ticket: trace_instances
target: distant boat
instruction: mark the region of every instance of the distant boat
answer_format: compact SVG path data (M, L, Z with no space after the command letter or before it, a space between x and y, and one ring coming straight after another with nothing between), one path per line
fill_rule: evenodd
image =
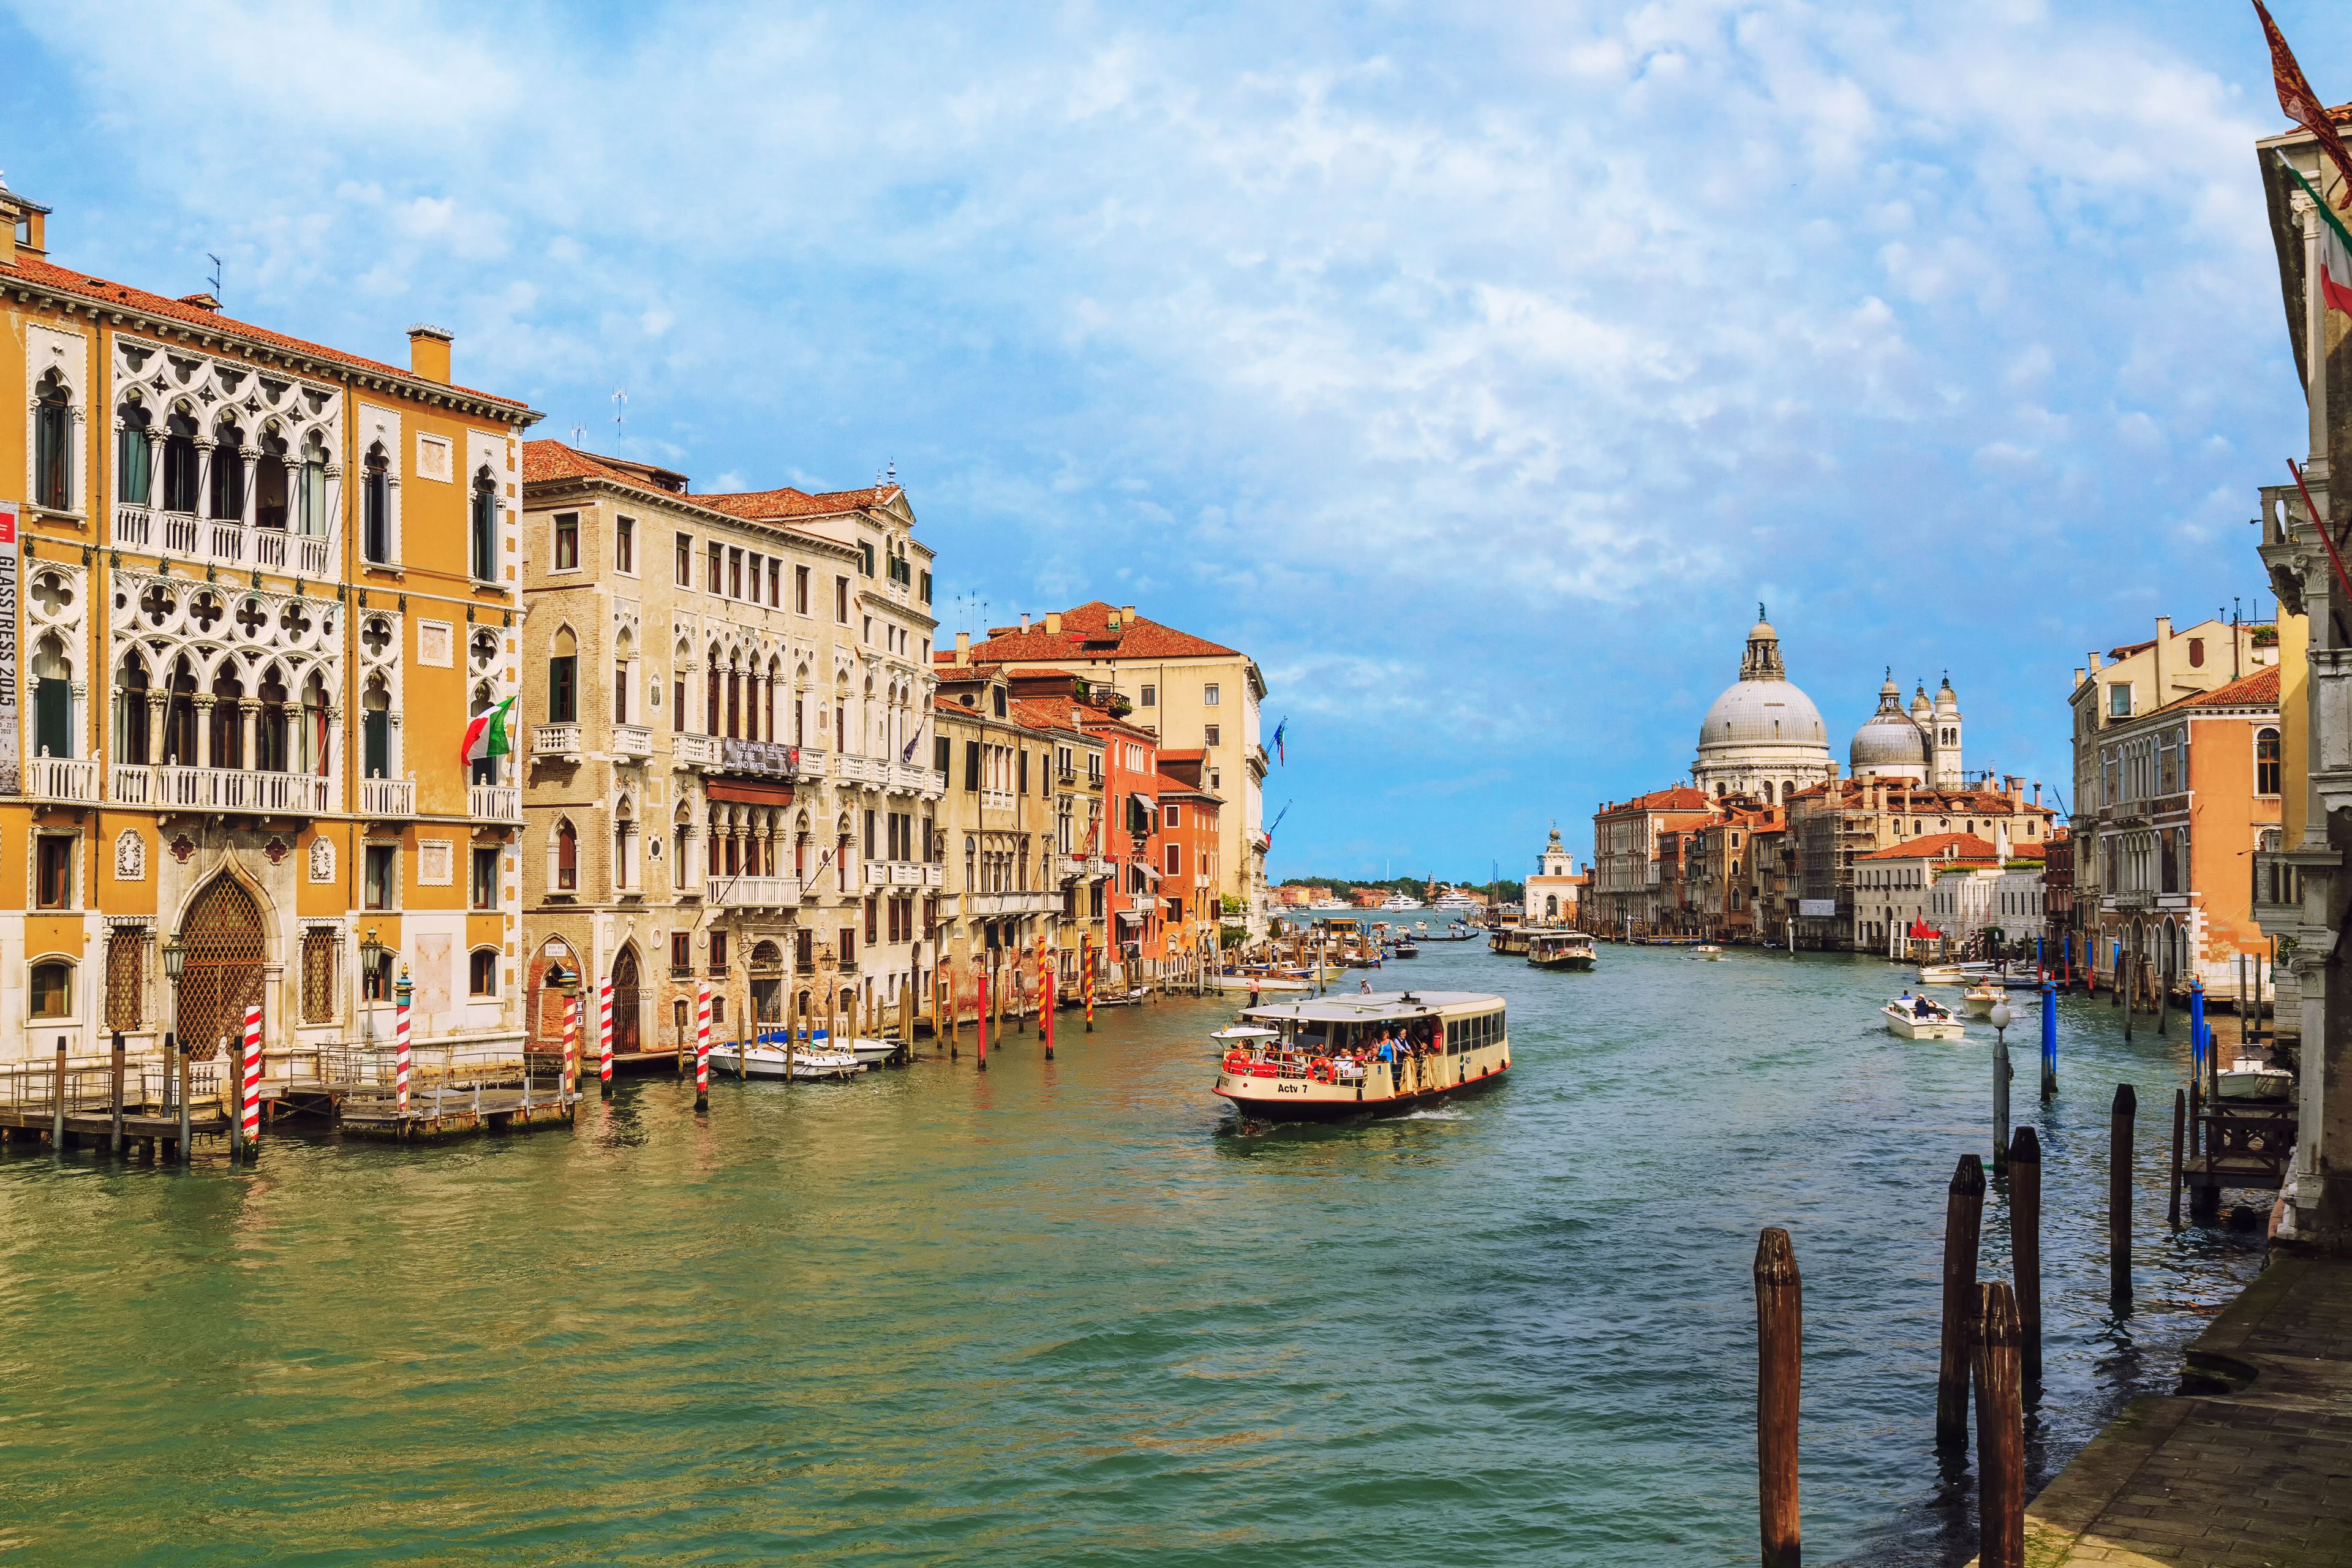
M1723 956L1723 949L1718 945L1711 943L1703 943L1691 950L1690 956L1695 959L1719 961Z
M2237 1058L2229 1068L2216 1073L2216 1098L2235 1100L2284 1100L2293 1090L2293 1075L2284 1069L2253 1058Z

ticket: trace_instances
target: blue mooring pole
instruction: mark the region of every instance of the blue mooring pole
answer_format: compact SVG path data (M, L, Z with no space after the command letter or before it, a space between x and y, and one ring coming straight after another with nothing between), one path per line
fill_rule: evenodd
M2041 986L2042 1016L2042 1099L2053 1099L2057 1089L2056 989L2054 982L2044 980Z
M2210 1047L2205 1021L2205 996L2201 977L2192 977L2190 991L2190 1016L2192 1044L2192 1080L2201 1085L2206 1080L2206 1058Z

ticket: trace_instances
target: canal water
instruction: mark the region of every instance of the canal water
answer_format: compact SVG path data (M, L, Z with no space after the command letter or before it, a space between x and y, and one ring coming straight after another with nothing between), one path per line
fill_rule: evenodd
M170 1172L15 1151L0 1163L0 1549L37 1562L1064 1563L1729 1564L1755 1560L1752 1256L1759 1226L1788 1226L1805 1278L1804 1530L1811 1562L1958 1563L1971 1552L1973 1499L1931 1446L1943 1196L1956 1158L1989 1147L1990 1036L1942 1046L1890 1039L1874 1012L1901 979L1879 961L1735 952L1720 963L1605 945L1594 973L1540 973L1470 943L1391 966L1381 984L1490 990L1508 998L1515 1058L1508 1082L1460 1106L1349 1128L1239 1134L1208 1089L1215 1001L1104 1012L1091 1037L1065 1014L1058 1062L1020 1035L999 1044L986 1075L939 1059L836 1087L715 1084L707 1118L674 1079L631 1081L572 1129L424 1150L275 1139L254 1167ZM2259 1264L2253 1237L2164 1228L2166 1142L2186 1028L2126 1046L2107 1004L2063 1004L2061 1098L2037 1104L2029 1025L2015 1097L2046 1149L2048 1382L2028 1439L2038 1486L2134 1393L2170 1387L2182 1345ZM2103 1248L2107 1107L2118 1080L2140 1090L2137 1293L2127 1314L2110 1309ZM2003 1202L1989 1202L1985 1268L2006 1274Z

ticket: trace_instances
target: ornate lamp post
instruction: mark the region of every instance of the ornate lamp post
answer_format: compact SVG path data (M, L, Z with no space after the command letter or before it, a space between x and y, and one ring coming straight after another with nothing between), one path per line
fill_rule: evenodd
M367 1004L373 999L367 993L381 966L384 949L379 939L377 928L372 925L366 931L360 944L362 965L360 1009L363 1041L372 1045L373 1038L373 1016Z
M165 974L172 986L172 1029L165 1034L164 1094L167 1103L176 1102L178 1123L178 1154L183 1165L192 1163L187 1083L189 1070L185 1053L178 1048L176 1037L179 985L184 968L186 952L184 944L175 936L166 941L162 952Z

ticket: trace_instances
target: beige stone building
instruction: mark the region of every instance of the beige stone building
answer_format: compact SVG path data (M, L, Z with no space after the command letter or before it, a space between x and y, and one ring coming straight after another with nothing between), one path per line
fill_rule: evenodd
M928 854L943 784L929 762L930 551L918 542L905 493L895 485L830 494L693 495L684 474L537 441L525 448L525 916L533 1024L542 1037L560 1026L561 1005L550 984L568 972L614 983L615 1052L671 1050L690 1035L697 984L711 989L715 1034L856 1007L894 1016L903 990L923 996L937 953L924 935L942 873Z
M1243 653L1140 616L1134 608L1096 601L1015 626L997 627L971 649L972 660L1017 669L1044 668L1068 671L1120 693L1132 706L1129 721L1152 730L1162 748L1202 751L1205 759L1200 787L1224 803L1220 816L1223 896L1239 900L1253 937L1265 930L1264 781L1270 761L1261 735L1265 683L1255 660Z

